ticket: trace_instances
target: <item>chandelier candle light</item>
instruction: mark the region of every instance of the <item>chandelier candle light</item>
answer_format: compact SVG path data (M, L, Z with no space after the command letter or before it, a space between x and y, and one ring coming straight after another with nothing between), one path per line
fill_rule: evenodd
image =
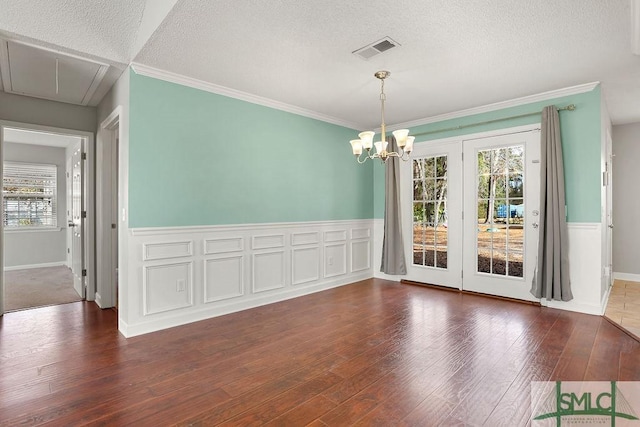
M381 91L380 95L381 107L381 140L377 142L373 143L375 132L371 131L359 132L358 139L350 141L353 153L359 164L365 163L369 159L379 158L384 163L390 157L397 157L405 161L409 160L409 155L412 150L415 137L408 135L410 130L404 129L394 130L392 133L396 140L399 151L387 151L388 142L386 141L385 106L386 96L384 92L384 80L391 75L389 71L378 71L373 75L381 81ZM362 160L361 158L364 148L367 152L366 156ZM371 150L375 144L376 153L371 154Z

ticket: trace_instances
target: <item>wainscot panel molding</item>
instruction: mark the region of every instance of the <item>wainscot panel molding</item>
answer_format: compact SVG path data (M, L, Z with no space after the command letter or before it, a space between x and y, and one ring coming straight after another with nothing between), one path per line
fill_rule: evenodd
M262 235L252 236L252 249L259 249L280 248L285 246L285 238L284 234L276 234L274 235Z
M164 259L186 257L193 255L193 241L176 241L174 242L166 242L146 244L143 245L143 260L147 261Z
M244 249L244 241L242 237L233 237L235 238L213 239L204 239L204 255L226 253L241 251Z
M193 261L184 261L186 262L149 265L144 266L143 295L144 316L188 307L193 305Z
M253 253L252 284L252 292L255 293L269 291L285 287L285 255L284 251L268 251L270 252Z
M344 285L372 277L373 228L374 220L350 220L317 222L234 225L130 229L129 249L131 267L128 320L119 322L120 331L127 337L138 335L284 300Z
M244 295L244 255L227 255L221 256L205 258L204 263L204 303L209 303L239 297Z

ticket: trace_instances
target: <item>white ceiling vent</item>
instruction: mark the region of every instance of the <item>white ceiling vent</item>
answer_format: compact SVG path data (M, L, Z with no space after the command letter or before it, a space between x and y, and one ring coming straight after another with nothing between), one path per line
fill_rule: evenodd
M400 45L400 44L388 37L384 38L352 52L354 54L365 60L367 60L374 56Z

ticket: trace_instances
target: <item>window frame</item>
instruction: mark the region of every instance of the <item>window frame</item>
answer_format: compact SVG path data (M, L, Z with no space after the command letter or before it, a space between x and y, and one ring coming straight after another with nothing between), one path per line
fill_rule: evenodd
M27 232L50 231L58 231L62 229L58 226L59 202L58 183L58 165L50 163L37 163L14 161L3 161L2 202L2 218L3 228L5 232ZM10 225L8 218L7 199L13 198L19 202L21 196L28 199L27 193L13 196L5 190L7 176L12 174L19 180L19 175L23 173L25 182L31 178L32 180L53 181L53 183L47 184L34 185L32 188L42 189L42 200L50 199L50 214L41 215L36 211L35 217L29 218L22 218L18 215L18 220L23 219L41 219L48 220L49 224L39 225ZM33 176L26 173L29 169L33 169ZM28 185L27 181L21 185ZM47 193L48 188L51 192Z

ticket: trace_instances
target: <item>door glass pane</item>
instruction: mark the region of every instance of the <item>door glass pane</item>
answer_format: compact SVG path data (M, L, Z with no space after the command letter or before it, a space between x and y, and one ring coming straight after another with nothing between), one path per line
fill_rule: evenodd
M512 251L514 252L509 252L508 257L508 275L514 277L523 277L523 256L522 252Z
M414 180L424 177L424 160L422 159L414 159L413 162L413 176Z
M477 272L503 276L522 277L522 261L524 246L523 228L525 211L523 195L524 183L524 145L478 151L477 160L477 214L478 224L476 233L477 259Z
M447 269L448 235L447 212L447 155L442 156L434 156L421 159L414 159L413 166L413 264Z
M425 184L421 181L415 181L414 179L414 192L413 199L416 200L423 200L425 196L424 185Z

